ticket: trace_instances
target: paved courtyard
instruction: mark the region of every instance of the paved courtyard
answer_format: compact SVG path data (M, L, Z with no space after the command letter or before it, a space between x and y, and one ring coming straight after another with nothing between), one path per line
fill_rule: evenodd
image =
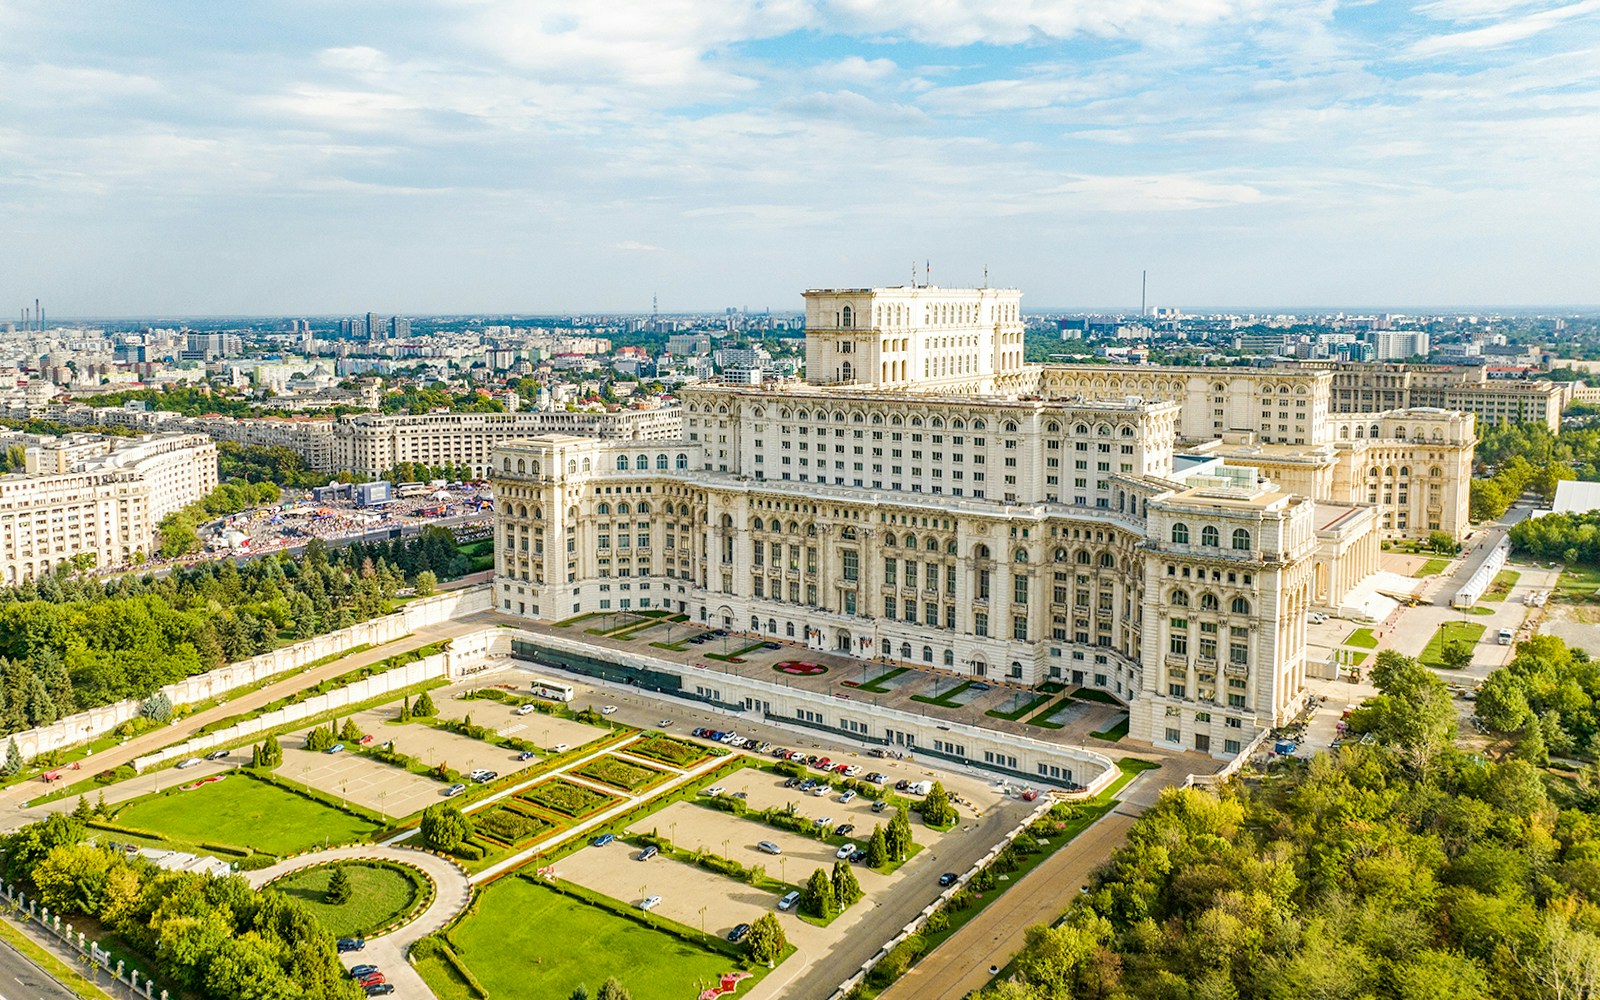
M633 906L650 894L662 897L654 912L684 925L721 936L740 923L752 923L764 913L775 912L779 896L683 862L657 857L645 862L637 862L638 849L618 842L602 848L586 847L556 864L558 878L580 884ZM785 920L785 930L791 934L805 925L797 919Z

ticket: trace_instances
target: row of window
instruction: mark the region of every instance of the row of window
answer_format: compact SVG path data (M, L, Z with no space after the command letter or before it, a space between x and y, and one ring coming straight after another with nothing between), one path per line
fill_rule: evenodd
M1231 534L1231 549L1236 550L1247 551L1252 548L1252 539L1250 531L1244 528L1236 528ZM1200 533L1200 545L1206 547L1220 547L1220 532L1214 525L1204 525ZM1191 534L1189 526L1182 522L1176 522L1171 529L1171 541L1175 544L1190 544Z

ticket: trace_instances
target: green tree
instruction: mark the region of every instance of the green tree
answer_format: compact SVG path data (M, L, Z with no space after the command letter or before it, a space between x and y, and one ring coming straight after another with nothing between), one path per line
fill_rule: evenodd
M1454 670L1464 670L1470 666L1473 658L1472 646L1468 642L1460 640L1452 640L1443 643L1440 654L1441 661L1446 668Z
M834 915L836 908L832 883L826 870L820 867L815 869L802 890L799 906L801 911L820 919L826 919Z
M340 738L344 741L352 744L359 743L365 734L363 733L352 716L346 719L340 732Z
M832 872L831 881L834 903L839 910L844 910L862 898L863 892L848 861L840 859L835 861Z
M772 967L788 945L786 935L781 924L773 913L765 913L754 921L745 940L745 944L751 960Z
M877 869L884 867L890 860L886 836L881 825L875 825L873 831L866 848L867 854L865 860L866 865L870 868Z
M1475 704L1476 713L1479 719L1493 731L1504 734L1519 730L1535 716L1528 702L1525 681L1512 671L1501 669L1491 673L1480 687Z
M23 763L22 755L14 737L8 741L5 759L0 766L0 773L9 776L14 776L22 771Z
M419 597L428 597L435 593L437 586L437 576L430 570L422 570L416 574L414 581L414 594Z
M437 803L425 809L420 826L420 834L424 842L432 849L447 852L452 851L472 834L471 822L453 804Z
M353 894L353 885L346 866L340 864L333 869L323 900L330 905L341 905L349 901Z
M411 706L411 714L416 717L427 718L437 715L437 709L428 691L425 690L419 694Z
M1426 544L1429 549L1440 555L1452 555L1457 551L1458 546L1454 537L1444 531L1432 531L1428 536Z
M935 781L922 803L920 810L925 823L931 826L940 827L946 826L956 821L958 814L941 782Z
M85 795L80 795L76 805L72 813L73 817L81 821L86 821L94 816L94 812Z
M608 977L602 985L596 995L596 1000L632 1000L630 992L614 977Z
M159 691L144 699L141 705L140 713L143 717L157 723L164 723L171 718L173 707L170 697L164 693Z

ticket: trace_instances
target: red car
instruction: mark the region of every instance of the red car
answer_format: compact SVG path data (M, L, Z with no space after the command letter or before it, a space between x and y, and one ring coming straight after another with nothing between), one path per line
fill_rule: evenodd
M815 762L814 766L822 770L826 771L831 769L832 765L831 759L827 757L824 757Z
M386 980L385 976L380 972L376 972L366 976L362 977L356 980L357 984L363 988L384 983Z

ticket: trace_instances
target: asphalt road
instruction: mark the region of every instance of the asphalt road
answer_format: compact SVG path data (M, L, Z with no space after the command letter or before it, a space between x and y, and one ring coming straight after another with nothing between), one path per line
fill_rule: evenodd
M0 1000L77 1000L76 995L46 974L37 966L7 943L0 941Z

